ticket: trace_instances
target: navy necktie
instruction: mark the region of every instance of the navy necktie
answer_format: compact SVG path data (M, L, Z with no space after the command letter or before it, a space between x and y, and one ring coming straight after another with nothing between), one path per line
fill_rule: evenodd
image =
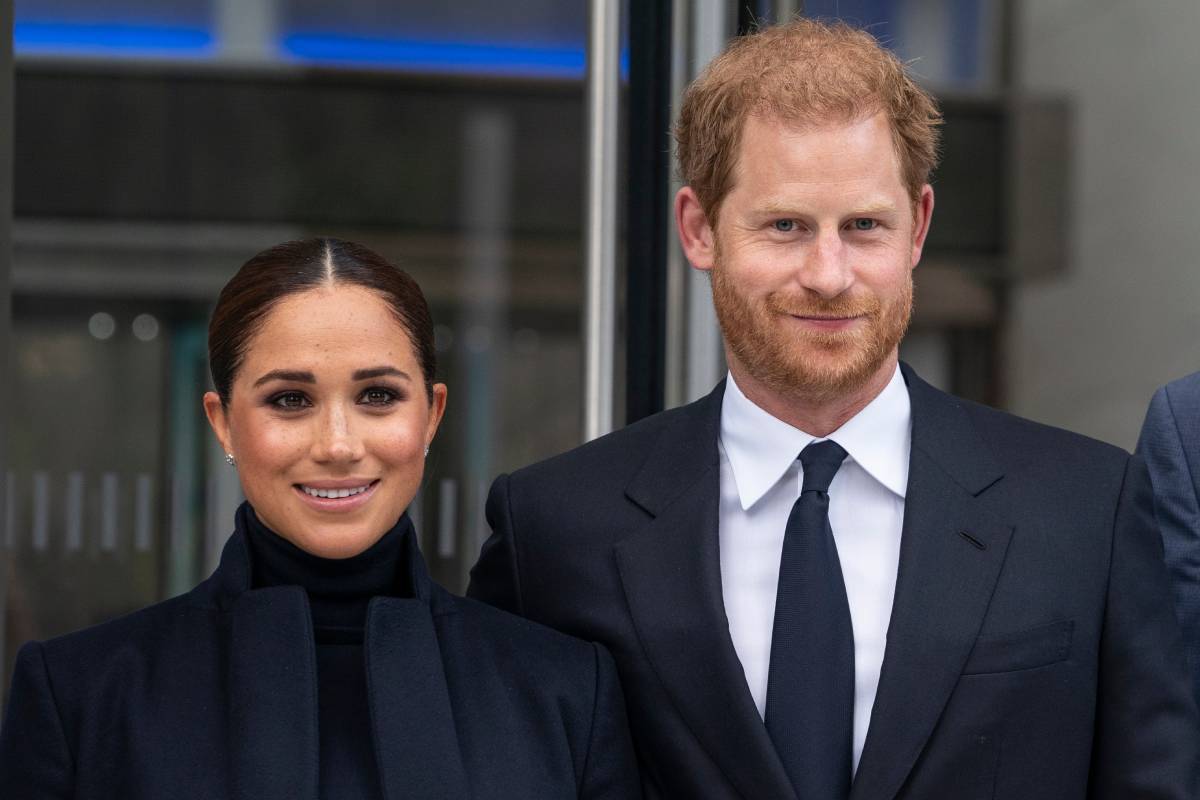
M852 743L855 676L853 631L843 576L828 517L829 486L847 454L845 450L831 440L809 444L799 456L803 471L803 488L788 518L781 557L766 696L765 725L800 800L845 800L849 795L852 773Z

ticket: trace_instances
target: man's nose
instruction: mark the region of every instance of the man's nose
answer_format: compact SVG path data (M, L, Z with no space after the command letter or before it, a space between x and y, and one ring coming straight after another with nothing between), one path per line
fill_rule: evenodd
M817 294L824 299L831 299L838 296L851 287L853 280L853 273L849 262L850 252L837 229L821 231L804 252L798 273L798 280L803 287Z

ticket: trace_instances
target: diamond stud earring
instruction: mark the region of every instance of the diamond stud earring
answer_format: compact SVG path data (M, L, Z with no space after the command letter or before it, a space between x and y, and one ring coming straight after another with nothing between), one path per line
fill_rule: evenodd
M225 458L226 462L231 466L236 466L236 461L234 455L231 453L226 453Z

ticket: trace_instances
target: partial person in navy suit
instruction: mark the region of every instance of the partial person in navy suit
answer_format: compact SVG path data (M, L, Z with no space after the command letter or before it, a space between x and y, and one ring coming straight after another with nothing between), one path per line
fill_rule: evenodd
M247 262L221 293L209 329L209 360L215 390L204 395L204 409L246 496L214 574L189 593L84 631L24 646L18 656L7 713L0 731L0 798L7 800L371 800L375 798L589 798L619 800L641 796L621 693L610 657L603 649L448 592L430 580L407 509L423 478L424 461L446 405L446 386L435 382L433 326L425 299L413 279L364 246L333 239L311 239L270 247Z
M686 91L676 131L680 171L686 183L675 198L675 219L689 263L709 274L730 372L710 395L494 481L486 508L492 531L472 572L470 595L611 648L621 676L648 798L776 800L1196 800L1199 726L1170 600L1145 463L1117 448L953 397L930 386L897 358L912 306L912 278L931 224L938 115L934 101L870 35L846 26L799 19L734 41Z
M1137 446L1137 452L1146 462L1154 490L1155 514L1163 541L1166 563L1177 614L1182 628L1184 648L1188 657L1195 696L1200 702L1200 371L1174 381L1158 389L1151 400Z

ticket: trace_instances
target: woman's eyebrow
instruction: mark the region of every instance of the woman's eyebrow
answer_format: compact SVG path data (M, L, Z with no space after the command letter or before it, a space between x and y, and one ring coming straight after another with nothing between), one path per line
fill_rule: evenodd
M352 379L356 381L367 380L380 377L389 376L398 377L411 380L410 376L405 372L394 367L388 366L375 367L357 370L352 374Z
M273 380L280 380L314 384L316 380L313 373L306 371L280 370L272 370L261 376L254 384L255 388Z

